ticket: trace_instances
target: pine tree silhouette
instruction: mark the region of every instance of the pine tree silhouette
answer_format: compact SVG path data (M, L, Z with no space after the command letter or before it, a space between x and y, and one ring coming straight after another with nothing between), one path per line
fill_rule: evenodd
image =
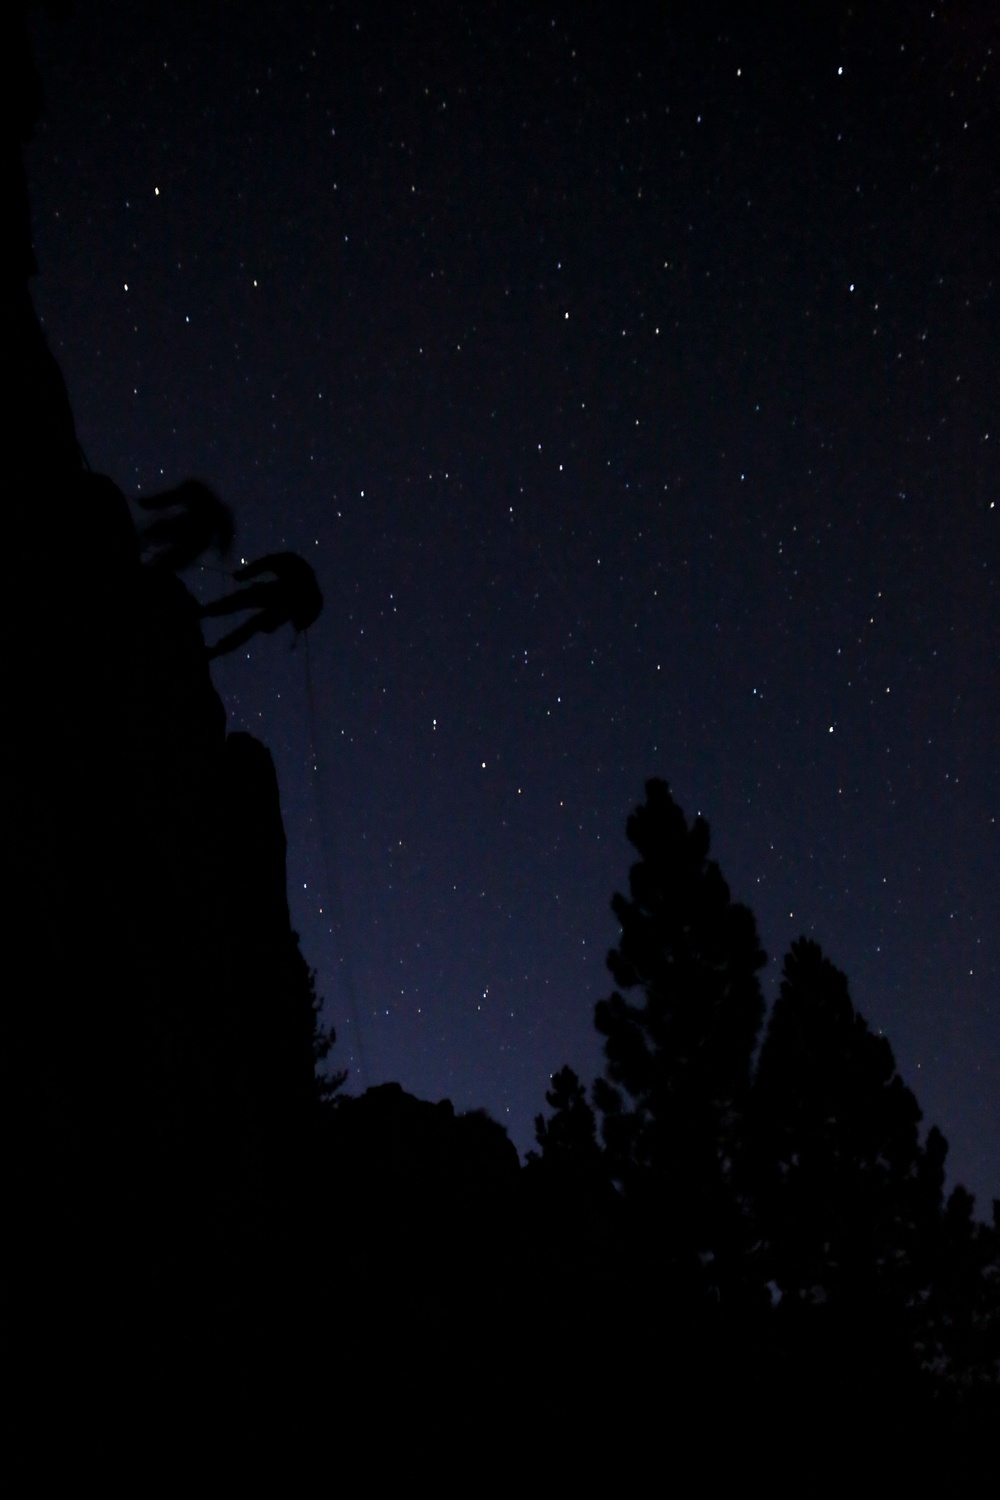
M596 1006L595 1025L605 1039L606 1077L596 1082L593 1097L603 1116L602 1130L611 1176L656 1226L663 1248L681 1273L718 1288L743 1258L743 1234L738 1165L754 1048L764 1009L758 975L765 962L751 911L733 901L717 864L709 859L709 827L700 816L690 827L663 780L648 781L646 802L629 817L626 833L641 857L630 871L630 896L616 895L611 905L621 924L621 938L607 963L620 989ZM623 997L621 990L640 992L637 1003Z

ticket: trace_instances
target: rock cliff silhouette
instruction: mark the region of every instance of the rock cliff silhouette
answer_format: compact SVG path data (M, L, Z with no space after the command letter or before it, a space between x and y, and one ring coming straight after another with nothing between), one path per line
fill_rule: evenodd
M20 1180L42 1242L46 1213L73 1211L103 1243L113 1223L219 1200L218 1183L259 1170L261 1142L303 1115L313 1087L310 980L291 925L285 891L285 844L274 768L268 751L246 734L227 735L225 712L211 680L198 603L158 552L151 566L126 498L111 478L91 472L79 445L65 384L34 310L29 283L36 269L20 144L30 138L42 99L19 6L4 20L13 102L2 189L14 251L5 274L11 334L8 394L13 482L8 493L7 540L13 551L8 637L9 715L8 927L24 955L9 1058Z

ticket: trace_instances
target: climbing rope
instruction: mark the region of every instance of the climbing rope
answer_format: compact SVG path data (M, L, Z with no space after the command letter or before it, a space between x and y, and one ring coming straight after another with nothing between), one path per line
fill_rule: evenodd
M341 888L329 856L327 838L332 836L333 823L325 794L324 778L320 774L320 761L317 749L317 719L309 647L309 635L306 629L303 635L309 730L309 746L311 778L319 823L321 857L334 937L339 947L339 977L347 1004L348 1020L352 1030L362 1090L369 1088L369 1078L359 1017L356 982L346 940L347 925L345 920Z

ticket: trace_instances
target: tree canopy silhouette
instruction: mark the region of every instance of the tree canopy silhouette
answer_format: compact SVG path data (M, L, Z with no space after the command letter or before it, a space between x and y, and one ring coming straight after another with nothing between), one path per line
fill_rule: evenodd
M553 1076L545 1097L554 1114L548 1120L540 1113L535 1120L535 1131L540 1153L531 1155L549 1167L562 1168L575 1175L586 1176L598 1169L602 1162L602 1153L597 1138L595 1112L587 1100L586 1091L577 1074L570 1067L564 1067Z
M607 1066L590 1094L569 1067L556 1073L546 1097L553 1113L536 1121L537 1159L555 1186L613 1181L625 1218L608 1209L605 1222L632 1235L629 1259L649 1319L659 1298L675 1332L686 1327L689 1365L700 1334L711 1329L709 1362L725 1363L753 1337L761 1379L768 1369L784 1399L857 1404L888 1390L899 1405L932 1396L966 1415L997 1397L1000 1369L1000 1204L994 1203L992 1226L975 1221L971 1196L960 1186L944 1199L945 1140L936 1127L922 1141L920 1106L899 1075L889 1041L871 1030L852 1003L846 978L810 939L801 938L791 947L756 1065L753 1059L764 1008L758 977L764 961L751 911L735 902L709 850L709 826L699 817L690 826L663 781L652 780L626 828L640 859L630 870L629 895L613 897L622 933L607 962L619 988L594 1008Z
M914 1096L900 1078L888 1039L872 1032L851 1003L846 977L825 958L817 943L801 938L786 955L780 992L771 1013L756 1072L753 1117L758 1173L755 1191L769 1246L772 1276L783 1296L812 1303L860 1296L876 1288L905 1298L917 1292L921 1273L913 1262L914 1238L935 1196L933 1163L939 1155L938 1131L931 1142L929 1163L918 1139L921 1112Z
M764 1009L758 974L766 961L750 909L734 902L717 864L709 858L709 827L702 817L689 826L662 779L646 785L646 802L628 818L627 835L641 858L630 870L629 896L615 895L612 905L621 925L621 938L607 960L619 988L596 1007L595 1024L605 1039L606 1075L594 1085L610 1173L627 1197L644 1206L656 1219L672 1254L691 1271L700 1262L713 1280L723 1259L731 1259L736 1240L738 1157L743 1143L743 1116L750 1087L752 1057ZM622 991L638 992L638 1001L626 999Z

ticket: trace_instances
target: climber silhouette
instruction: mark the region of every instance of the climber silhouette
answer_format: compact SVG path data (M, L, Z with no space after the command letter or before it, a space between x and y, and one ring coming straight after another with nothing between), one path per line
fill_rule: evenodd
M188 479L168 491L135 501L142 510L173 513L162 515L143 528L140 539L146 565L179 571L189 566L211 547L222 557L228 550L234 537L234 522L231 510L204 483Z
M258 633L272 633L288 621L297 632L304 630L318 618L324 604L314 572L308 564L295 553L287 552L267 555L237 570L233 576L238 581L259 578L261 574L272 573L274 578L252 583L247 587L200 607L201 616L222 616L253 608L261 611L222 637L207 653L210 660L243 645Z

